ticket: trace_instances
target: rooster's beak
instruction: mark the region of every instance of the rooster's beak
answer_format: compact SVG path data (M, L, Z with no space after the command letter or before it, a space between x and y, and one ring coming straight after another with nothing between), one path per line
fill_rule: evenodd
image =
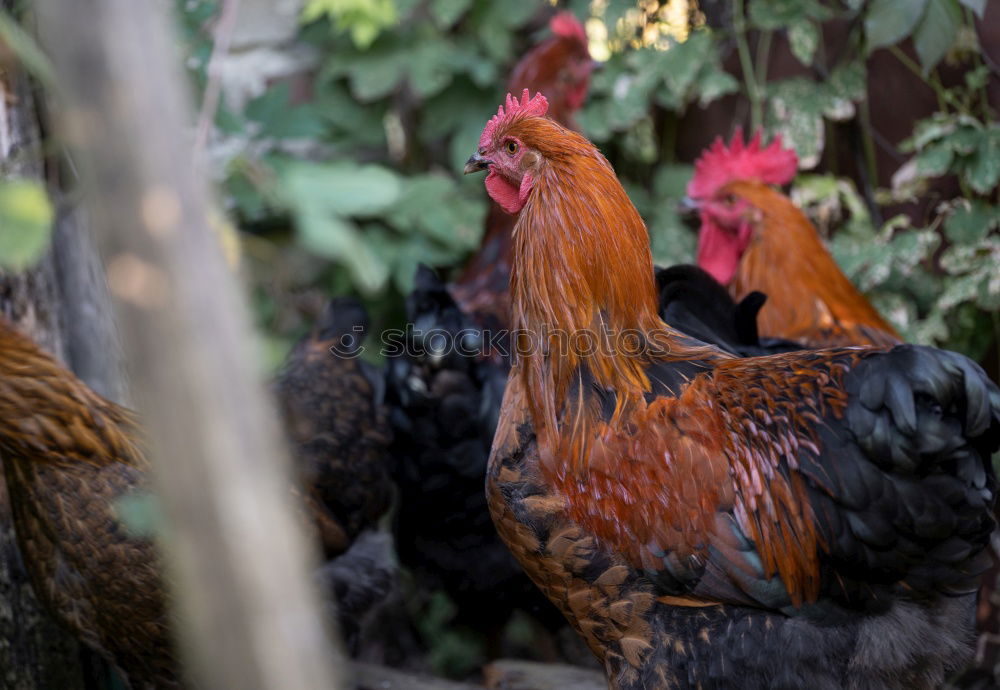
M464 167L464 174L469 174L487 169L492 163L492 161L483 157L478 151L469 158Z
M698 201L685 195L678 203L678 212L683 215L693 214L699 211L699 205Z

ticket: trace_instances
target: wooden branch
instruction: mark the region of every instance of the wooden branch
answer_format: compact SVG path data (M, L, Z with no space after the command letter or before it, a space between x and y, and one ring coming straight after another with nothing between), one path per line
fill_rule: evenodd
M218 688L311 690L335 688L336 655L317 614L321 609L306 577L311 555L292 510L289 471L274 412L264 398L246 310L209 223L204 187L193 168L186 87L178 71L179 55L163 9L169 3L128 0L37 0L39 30L54 63L63 105L54 113L67 140L79 153L90 218L106 259L109 286L116 301L134 392L143 415L166 523L168 564L179 621L177 630L190 673L199 686Z

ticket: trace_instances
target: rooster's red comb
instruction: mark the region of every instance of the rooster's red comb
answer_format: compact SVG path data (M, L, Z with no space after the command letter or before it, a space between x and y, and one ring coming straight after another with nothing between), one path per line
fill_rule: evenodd
M687 188L687 195L695 199L711 197L723 186L735 180L758 180L768 184L785 184L793 178L797 169L797 156L793 150L784 148L781 137L777 135L768 147L761 147L761 131L757 132L749 144L744 144L742 128L737 128L727 149L721 137L717 137L713 143L695 162L695 172Z
M551 19L549 25L550 30L556 35L566 38L579 40L585 47L588 43L587 36L583 25L572 12L567 10L554 15Z
M508 92L505 104L499 107L496 115L489 121L484 129L479 142L480 148L489 146L496 132L501 129L505 128L518 119L533 116L541 117L545 115L548 109L547 99L539 92L529 99L529 89L523 89L522 97L520 102Z

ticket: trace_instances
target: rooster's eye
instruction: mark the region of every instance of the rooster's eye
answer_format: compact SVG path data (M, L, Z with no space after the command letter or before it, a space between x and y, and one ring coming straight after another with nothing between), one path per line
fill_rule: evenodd
M517 143L513 141L508 141L505 145L506 152L510 155L514 155L518 149Z

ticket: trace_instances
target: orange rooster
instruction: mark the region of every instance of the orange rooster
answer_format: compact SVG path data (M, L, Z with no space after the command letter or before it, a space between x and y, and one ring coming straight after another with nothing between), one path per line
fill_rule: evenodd
M760 132L745 146L741 130L737 130L727 148L720 137L698 160L686 193L700 211L701 223L697 261L739 300L755 289L769 296L759 315L760 335L792 339L812 347L867 344L891 345L900 343L900 337L842 273L807 217L788 198L769 185L784 185L794 177L797 167L796 153L783 147L779 136L768 147L762 147Z
M591 59L584 27L570 11L554 15L549 24L552 36L528 52L516 65L508 82L508 91L517 92L525 88L546 95L550 103L550 117L567 126L576 129L574 115L583 105L589 86L590 76L596 63ZM511 249L511 234L516 220L493 202L487 217L485 231L480 249L468 262L459 277L451 286L451 291L461 309L483 326L505 327L509 319L508 289Z
M486 190L503 208L518 213L510 296L518 357L509 378L486 479L489 507L498 531L534 582L558 606L605 667L611 688L631 690L663 688L933 688L968 657L977 574L985 568L996 483L989 454L1000 445L1000 391L973 362L957 354L917 346L812 350L742 360L685 336L659 320L647 230L605 158L588 140L546 118L546 99L524 93L520 101L510 98L487 125L465 172L487 169Z
M483 480L509 366L498 347L478 358L436 351L415 332L409 344L409 355L391 358L388 363L387 392L395 434L396 483L399 489L395 535L399 556L424 591L444 590L459 608L455 624L484 634L490 656L499 656L503 628L515 610L529 611L549 627L566 627L562 617L537 591L499 539L486 511ZM489 213L481 246L455 282L447 286L425 267L418 271L413 292L407 297L407 320L426 334L478 337L482 328L498 332L509 323L508 288L514 219L494 203ZM508 82L516 89L528 87L544 92L553 104L552 115L568 126L585 98L592 66L583 25L570 13L562 11L550 20L551 35L527 53L516 65Z

